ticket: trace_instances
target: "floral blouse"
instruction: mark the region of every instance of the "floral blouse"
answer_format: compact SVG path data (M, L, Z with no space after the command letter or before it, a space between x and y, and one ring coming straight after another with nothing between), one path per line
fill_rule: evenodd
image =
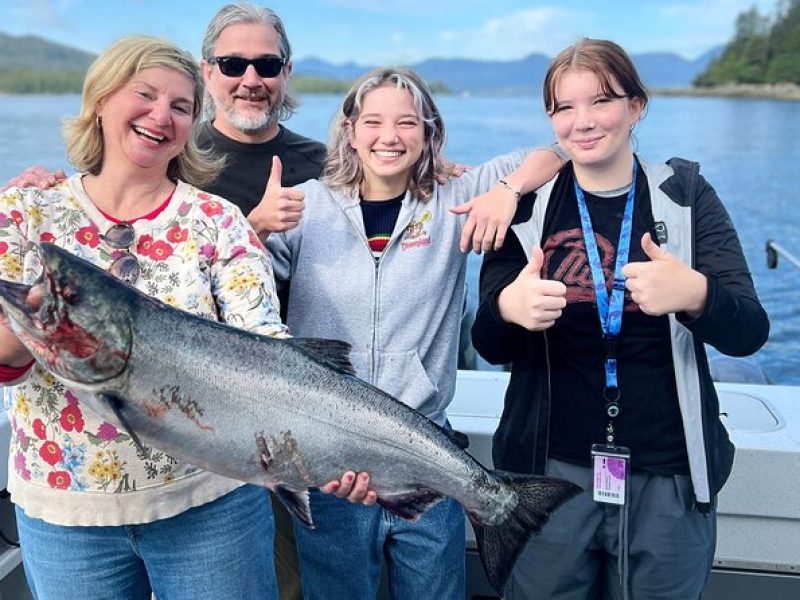
M242 484L194 467L148 445L141 452L127 433L83 405L80 391L70 389L37 364L33 367L29 377L14 387L11 411L12 437L10 446L8 487L13 499L28 515L62 525L112 525L142 523L168 517L215 499ZM266 251L238 208L226 201L180 181L167 207L153 218L133 221L136 237L130 251L136 253L142 272L135 284L138 289L169 304L204 317L268 335L287 335L279 317L272 268ZM31 283L41 271L33 250L38 241L49 241L106 269L123 252L106 246L101 235L115 224L103 215L85 194L80 174L49 190L11 188L0 195L0 278Z

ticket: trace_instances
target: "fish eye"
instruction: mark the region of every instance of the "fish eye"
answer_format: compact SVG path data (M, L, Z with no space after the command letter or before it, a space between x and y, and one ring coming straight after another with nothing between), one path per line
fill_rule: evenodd
M78 292L74 289L70 287L65 287L62 291L61 295L65 303L72 305L76 304L79 300L79 296Z

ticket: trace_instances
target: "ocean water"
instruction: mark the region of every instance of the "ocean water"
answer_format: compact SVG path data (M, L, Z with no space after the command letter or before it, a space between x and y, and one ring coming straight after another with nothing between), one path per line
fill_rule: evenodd
M637 152L646 160L666 160L674 155L701 162L702 172L718 192L736 226L758 293L772 321L769 341L754 358L772 383L800 385L800 269L781 259L776 270L767 268L765 245L769 239L800 258L800 132L800 102L751 99L655 97L636 133ZM447 158L466 164L475 164L517 148L549 143L553 136L538 97L465 97L445 96L437 99L447 126ZM78 113L79 96L0 96L0 184L31 164L69 170L60 133L61 120ZM326 142L332 117L341 98L330 96L302 96L299 110L286 125L303 134ZM469 289L477 289L478 256L470 258Z

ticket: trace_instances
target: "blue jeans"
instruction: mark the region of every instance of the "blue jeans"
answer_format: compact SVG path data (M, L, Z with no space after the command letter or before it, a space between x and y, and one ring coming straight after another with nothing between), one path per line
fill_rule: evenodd
M173 517L141 525L123 526L58 526L28 516L17 506L16 513L25 573L34 598L38 600L74 599L91 600L150 600L152 591L161 600L276 599L277 595L273 556L274 525L271 507L264 488L246 485L210 503L193 508Z
M311 510L316 529L311 530L295 520L295 533L300 561L302 582L306 600L329 600L335 598L374 600L379 587L382 563L385 558L391 597L398 600L420 600L426 598L441 600L463 600L465 596L465 518L461 505L449 498L441 501L414 523L396 516L378 506L364 507L315 490L311 491Z

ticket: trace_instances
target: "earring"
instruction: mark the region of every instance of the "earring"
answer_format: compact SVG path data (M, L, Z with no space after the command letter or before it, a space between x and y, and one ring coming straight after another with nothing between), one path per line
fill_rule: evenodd
M95 120L96 128L101 131L102 131L102 117L98 115L97 114Z

